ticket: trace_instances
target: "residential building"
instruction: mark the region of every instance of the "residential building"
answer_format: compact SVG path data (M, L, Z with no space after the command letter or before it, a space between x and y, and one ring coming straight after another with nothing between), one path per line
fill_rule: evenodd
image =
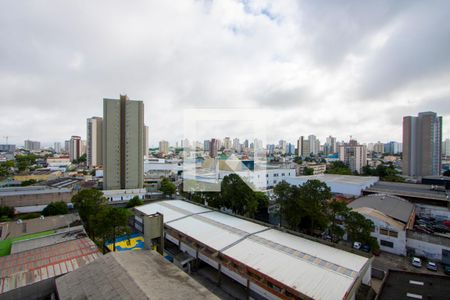
M210 150L211 145L211 141L209 140L204 140L203 146L203 150L206 152L209 152Z
M337 152L336 139L336 137L334 137L330 136L326 138L325 149L326 154L332 154Z
M143 142L144 148L144 157L148 157L149 151L149 127L145 125L144 126L144 144Z
M100 117L93 117L87 119L87 129L86 152L87 164L90 168L102 165L102 154L103 150L102 143L102 135L103 119Z
M214 138L212 138L210 143L210 147L209 154L211 158L216 158L218 154L218 140Z
M70 152L70 140L65 140L64 145L64 149L65 153L69 154L68 153Z
M268 155L273 155L275 152L275 145L273 144L269 144L268 143L267 148Z
M241 146L240 142L238 138L234 138L236 139L233 139L233 147L232 147L235 152L240 153L241 151Z
M404 116L403 121L403 174L408 176L419 177L433 175L440 175L441 171L442 123L442 117L433 112L420 112L417 117L413 116Z
M104 175L103 188L106 190L129 189L138 189L143 187L144 171L143 172L144 155L143 151L144 147L144 106L143 101L131 100L125 95L121 95L119 99L103 99L103 132L102 136L103 152L103 177Z
M442 152L445 157L449 158L450 156L450 139L446 139L443 143L442 149L443 148Z
M319 152L320 142L316 137L315 135L309 135L308 138L309 146L309 150L313 155L317 155Z
M285 154L286 152L287 142L284 140L280 140L278 145L279 151L280 149L281 154Z
M384 154L384 143L381 143L379 140L378 142L374 144L373 148L373 152L382 154L383 152Z
M164 140L159 142L159 153L164 154L162 155L167 155L169 152L169 145L168 141L167 141Z
M41 149L40 144L41 143L37 141L25 140L24 143L24 149L30 151L39 151Z
M349 167L352 172L362 173L362 168L367 165L367 149L365 145L359 145L356 140L350 140L348 144L346 144L339 146L339 159L343 162Z
M54 145L54 149L55 153L61 153L61 143L59 142L55 142Z
M385 144L384 145L384 153L393 154L398 154L402 152L402 144L394 141L391 141Z
M81 137L79 136L72 136L70 140L69 149L69 156L71 161L78 160L81 155Z
M16 146L17 145L7 144L0 144L0 152L13 153L15 152Z
M227 151L227 149L231 149L232 147L232 145L230 137L225 137L223 142L223 146Z

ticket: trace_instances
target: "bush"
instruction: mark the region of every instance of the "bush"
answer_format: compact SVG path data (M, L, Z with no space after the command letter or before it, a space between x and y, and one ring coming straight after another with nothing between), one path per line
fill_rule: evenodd
M59 202L51 202L42 212L43 215L45 216L49 216L58 215L67 214L68 212L67 204L66 203L62 201L57 201Z
M13 207L4 206L0 206L0 217L13 218L15 214L15 211Z
M144 203L143 200L142 200L138 198L140 197L136 196L134 197L127 203L126 208L131 208L133 207L142 205Z

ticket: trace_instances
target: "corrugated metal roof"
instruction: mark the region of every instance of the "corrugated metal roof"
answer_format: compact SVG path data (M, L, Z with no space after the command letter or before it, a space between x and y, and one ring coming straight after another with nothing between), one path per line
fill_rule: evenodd
M414 209L414 205L408 201L402 198L396 196L383 194L374 194L359 198L351 202L348 206L351 208L357 208L366 207L375 209L381 212L390 217L400 221L406 224L408 221Z
M214 211L192 214L195 211L199 212L202 207L182 201L169 200L142 206L136 209L152 214L163 206L170 217L167 222L164 214L166 225L195 239L217 251L222 251L226 255L306 295L315 299L342 299L352 286L356 279L369 261L368 258L350 253L330 246L276 230L236 217ZM174 211L179 214L177 218L173 218ZM184 213L185 217L179 217Z
M101 255L96 246L89 238L80 238L82 239L73 240L49 246L22 252L3 257L0 257L0 294L20 287L32 284L36 282L70 272L78 268L91 262Z

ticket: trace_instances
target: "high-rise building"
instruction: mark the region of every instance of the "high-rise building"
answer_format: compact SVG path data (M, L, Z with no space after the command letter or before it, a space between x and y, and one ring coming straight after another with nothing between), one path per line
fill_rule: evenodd
M336 138L331 136L330 136L326 138L325 148L325 152L328 154L336 153L337 151L336 142Z
M102 165L102 151L103 153L102 141L103 119L100 117L93 117L87 119L87 125L86 154L87 164L90 168Z
M24 142L24 149L30 151L39 151L40 149L40 142L36 141L26 140Z
M128 189L143 188L144 162L144 106L143 101L131 100L125 95L121 95L119 99L103 99L103 133L102 131L104 181L103 186L105 190Z
M72 136L70 140L69 153L70 161L78 160L80 158L81 154L81 137L79 136Z
M349 167L352 172L362 173L363 167L367 165L367 149L366 145L359 145L356 140L350 140L348 144L340 145L338 150L339 154L339 160L343 162Z
M68 154L70 150L70 140L65 140L64 145L64 152Z
M443 144L442 148L442 152L445 157L450 157L450 139L446 139L442 144Z
M9 144L0 144L0 152L2 152L11 153L11 154L15 152L16 146L17 145Z
M203 146L203 150L206 152L209 152L210 150L211 141L209 140L204 140Z
M398 154L402 151L401 148L402 148L401 145L403 144L393 141L387 142L389 143L384 144L384 153L393 154Z
M319 148L320 142L318 143L315 135L310 135L308 136L309 146L309 150L313 155L317 155L319 151Z
M235 152L240 153L241 151L241 146L239 138L234 138L233 141L233 145L232 147Z
M55 142L54 145L54 149L55 153L61 153L61 143L59 142Z
M384 143L381 143L379 140L378 142L374 144L373 148L373 152L378 153L384 153Z
M286 152L287 142L284 140L280 140L278 144L278 147L281 153L281 154L285 154Z
M212 138L210 143L210 147L209 154L210 152L210 157L213 158L217 157L218 153L218 140L214 138Z
M164 140L159 142L159 153L166 155L169 153L169 142Z
M149 127L145 125L144 126L144 157L148 157L149 149Z
M433 112L420 112L417 117L413 116L405 116L403 119L403 175L418 177L433 175L440 175L441 169L442 123L442 118Z
M304 137L302 135L297 141L297 148L296 152L297 156L302 156L303 154L304 141Z
M225 149L231 149L232 145L230 137L225 137L223 143L224 150Z

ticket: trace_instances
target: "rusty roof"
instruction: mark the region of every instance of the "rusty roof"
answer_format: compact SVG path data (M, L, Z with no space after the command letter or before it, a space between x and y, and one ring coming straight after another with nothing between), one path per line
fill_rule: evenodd
M0 257L0 295L5 292L50 278L70 272L93 261L101 255L96 246L89 238L81 238L31 250L9 255L10 256Z

